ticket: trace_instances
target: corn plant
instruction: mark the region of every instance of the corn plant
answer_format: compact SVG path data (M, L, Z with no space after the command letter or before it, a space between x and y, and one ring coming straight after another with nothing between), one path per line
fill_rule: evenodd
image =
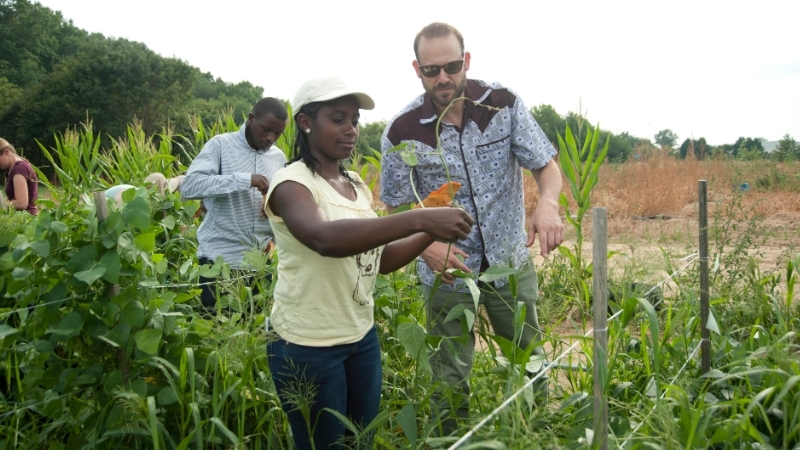
M560 246L558 251L570 261L574 275L574 282L578 298L583 305L588 309L589 301L589 287L586 280L591 277L591 270L583 260L583 220L586 213L590 211L592 191L599 181L599 170L606 157L610 139L607 139L605 144L598 153L598 142L600 135L600 126L595 127L594 132L587 134L583 144L580 148L568 124L563 139L559 133L558 138L561 167L566 177L573 199L576 203L577 208L574 216L570 211L568 199L564 193L560 194L559 203L564 209L567 222L572 226L576 233L576 242L571 250L565 246Z
M46 185L58 200L78 196L83 193L103 188L104 184L102 178L101 162L102 158L101 143L99 136L95 136L92 129L92 121L88 119L81 127L67 128L64 133L55 136L55 148L52 149L52 153L42 144L38 143L42 153L52 166L60 182L60 186L56 187L48 182L46 177L40 172L38 173L40 181Z
M173 154L172 140L168 129L158 137L158 141L154 143L155 136L146 136L140 120L128 125L126 139L119 139L111 138L112 148L100 156L100 163L109 185L124 184L139 184L150 174L156 172L161 173L169 178L185 172L186 167L182 166Z

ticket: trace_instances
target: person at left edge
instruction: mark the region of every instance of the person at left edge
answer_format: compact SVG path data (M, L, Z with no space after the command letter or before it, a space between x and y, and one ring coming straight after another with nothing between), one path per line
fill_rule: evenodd
M261 213L264 194L268 191L270 178L287 163L284 153L274 145L284 131L288 120L288 114L285 104L279 99L266 97L256 103L245 122L238 131L215 136L208 141L190 165L182 184L182 195L188 199L201 199L207 211L197 233L198 247L197 256L200 264L213 264L219 255L234 269L247 270L243 263L244 253L253 248L265 249L273 239L273 234L269 221ZM208 311L215 308L217 290L213 280L201 276L201 302Z
M28 211L31 215L36 215L38 211L35 203L38 197L38 179L33 167L28 161L17 154L15 149L9 142L4 139L0 138L0 170L6 171L6 181L5 192L10 204L16 210L23 211Z

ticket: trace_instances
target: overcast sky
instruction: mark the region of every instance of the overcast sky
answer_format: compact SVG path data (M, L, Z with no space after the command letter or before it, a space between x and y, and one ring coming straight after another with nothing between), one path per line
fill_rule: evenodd
M657 131L670 127L681 139L705 137L711 145L731 143L741 136L779 140L786 132L800 141L800 1L595 1L467 1L401 0L397 1L359 0L332 2L281 0L222 1L194 0L38 0L85 30L141 42L163 56L176 57L229 82L249 81L264 88L264 95L292 100L295 90L309 77L327 74L339 75L375 98L376 110L362 112L362 122L386 121L423 90L411 66L414 34L431 21L445 21L457 27L464 34L466 49L472 56L469 78L497 81L515 90L529 107L549 103L562 115L582 108L592 122L599 122L602 128L652 139Z

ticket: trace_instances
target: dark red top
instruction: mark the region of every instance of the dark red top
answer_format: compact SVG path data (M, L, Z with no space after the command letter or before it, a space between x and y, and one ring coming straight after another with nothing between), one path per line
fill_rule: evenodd
M28 188L28 202L27 211L33 215L37 215L37 210L35 202L38 197L38 179L34 170L30 163L26 160L20 159L8 172L6 181L5 192L8 199L15 200L15 193L13 179L15 175L21 175L26 179Z

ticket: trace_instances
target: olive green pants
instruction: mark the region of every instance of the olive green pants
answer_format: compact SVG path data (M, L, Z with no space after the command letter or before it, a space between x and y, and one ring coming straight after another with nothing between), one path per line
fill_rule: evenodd
M438 387L432 397L432 414L434 418L445 409L450 410L442 420L441 435L449 435L458 428L457 419L467 419L469 414L469 397L470 393L469 378L472 367L475 344L475 333L464 326L464 315L445 322L450 311L459 304L476 314L472 294L438 290L432 294L433 288L423 284L423 293L426 299L427 329L429 334L444 337L437 349L430 354L434 382ZM479 305L484 305L494 333L513 342L514 334L515 300L512 295L509 283L497 288L480 283ZM526 306L523 329L517 345L525 350L531 342L541 341L536 305L538 298L538 283L534 265L531 261L518 276L517 302L523 302ZM533 388L539 392L546 391L548 379L544 378ZM533 354L542 354L542 347L537 347Z

